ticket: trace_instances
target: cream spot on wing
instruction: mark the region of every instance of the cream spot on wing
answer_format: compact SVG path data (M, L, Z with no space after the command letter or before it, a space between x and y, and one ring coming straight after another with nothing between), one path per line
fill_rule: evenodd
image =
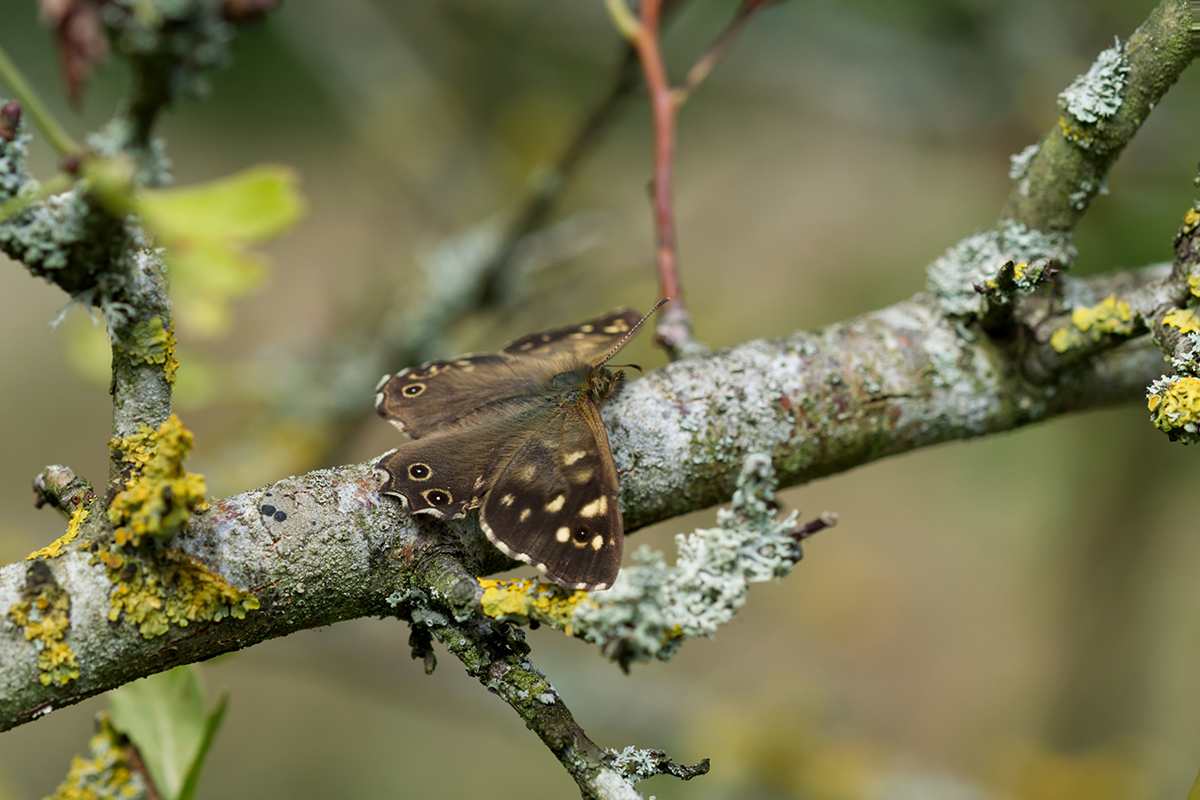
M609 334L626 333L629 329L628 324L623 321L625 320L618 320L604 328L604 332Z
M526 482L531 482L536 475L536 465L531 464L525 467L522 472L522 479Z
M501 505L508 507L512 505L515 501L515 497L512 493L507 493L501 497L500 501Z
M594 325L590 324L585 324L580 326L579 331L586 333L590 333L594 331Z
M594 470L590 468L583 468L585 469L575 470L570 474L569 479L576 484L586 484L591 480L594 474Z
M532 342L527 342L523 344L517 349L524 351L532 349L534 345Z
M607 510L607 496L602 496L585 505L579 512L582 517L591 518L605 514Z
M598 534L591 540L591 545L593 549L599 551L603 546L604 541L602 535Z
M564 507L565 503L565 495L561 494L545 505L546 511L552 513L556 513Z
M564 465L569 466L574 464L587 455L586 451L581 450L569 454L564 457L563 460Z
M530 518L531 514L531 509L527 508L521 511L519 517L519 522L524 523Z
M586 334L581 332L577 332L570 334L568 338L575 340L580 340L586 337Z
M570 538L571 533L569 528L565 526L558 528L555 535L558 542L562 543L566 543Z
M473 488L477 490L481 488L484 484L484 479L481 475L475 479Z

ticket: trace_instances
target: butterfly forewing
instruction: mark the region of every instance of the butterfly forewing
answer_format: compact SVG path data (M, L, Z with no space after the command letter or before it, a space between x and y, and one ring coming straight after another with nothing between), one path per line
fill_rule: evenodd
M589 322L528 335L507 344L501 352L515 357L538 356L550 351L555 355L568 355L593 364L609 352L641 319L641 315L632 309L620 308Z
M558 410L543 426L549 435L532 437L514 452L498 474L484 501L480 524L492 541L508 555L532 563L556 581L571 588L598 589L610 587L620 567L624 533L618 504L617 477L608 441L596 404L587 399Z

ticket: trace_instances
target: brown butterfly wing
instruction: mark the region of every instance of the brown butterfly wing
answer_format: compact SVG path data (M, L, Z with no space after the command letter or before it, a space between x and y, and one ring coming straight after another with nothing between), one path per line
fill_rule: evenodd
M585 323L534 333L510 342L501 349L502 354L518 357L539 356L548 351L556 355L569 355L592 365L609 352L641 319L641 315L632 309L619 308L600 317Z
M546 358L572 357L593 364L609 352L641 318L637 312L629 309L618 309L587 323L528 335L506 345L499 354L470 356L450 361L432 361L384 378L377 387L376 409L379 414L411 437L417 439L472 416L537 393Z
M623 544L623 527L618 503L616 471L608 440L596 404L585 399L554 413L538 434L525 441L505 463L484 500L480 519L482 528L496 546L510 556L531 563L563 586L580 589L604 589L611 586L619 570Z
M512 431L524 428L530 415L550 413L548 409L540 409L533 403L527 401L500 409L492 409L467 425L454 426L406 444L385 454L376 464L376 469L386 480L380 491L400 498L410 513L427 513L443 519L459 518L479 504L512 449Z

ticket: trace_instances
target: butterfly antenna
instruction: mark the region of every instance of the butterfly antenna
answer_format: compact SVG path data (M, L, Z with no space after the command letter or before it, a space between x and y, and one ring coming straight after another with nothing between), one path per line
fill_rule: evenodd
M661 307L671 299L664 297L657 302L652 309L643 316L609 352L596 366L602 366L608 362L635 334L644 322Z

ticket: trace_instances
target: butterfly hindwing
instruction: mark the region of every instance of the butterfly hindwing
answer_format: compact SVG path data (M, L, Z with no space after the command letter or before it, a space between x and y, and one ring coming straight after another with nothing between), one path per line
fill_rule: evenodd
M477 506L501 468L508 448L505 444L513 427L521 424L510 414L496 413L476 425L455 427L411 442L384 455L375 466L386 479L381 492L401 498L410 513L428 513L443 519L461 518L469 509Z
M606 433L596 405L588 399L559 410L543 425L547 435L532 436L510 456L495 478L494 484L483 501L480 524L493 542L507 554L537 566L560 584L572 588L601 589L610 587L619 570L623 543L623 529L617 494L617 477Z

